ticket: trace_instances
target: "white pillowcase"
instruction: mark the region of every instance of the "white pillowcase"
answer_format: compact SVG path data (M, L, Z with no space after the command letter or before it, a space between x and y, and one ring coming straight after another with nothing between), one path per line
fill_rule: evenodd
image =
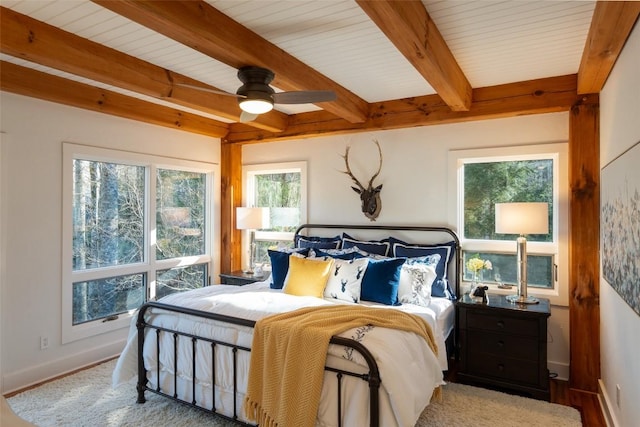
M368 264L368 260L364 258L349 260L334 259L334 264L324 291L324 297L329 298L343 300L356 303L360 302L360 296L362 280Z
M432 265L421 263L417 263L411 264L405 263L401 269L398 291L398 298L401 303L408 303L428 307L431 302L431 291L432 285L437 276L435 269Z

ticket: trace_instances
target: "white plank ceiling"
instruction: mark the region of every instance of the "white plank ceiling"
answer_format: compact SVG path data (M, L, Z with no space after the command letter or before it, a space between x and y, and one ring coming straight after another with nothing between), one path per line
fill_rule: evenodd
M490 0L423 0L426 8L473 88L577 73L595 4L593 1ZM250 0L206 0L215 8L354 93L369 103L436 93L354 1L338 0ZM0 5L93 41L230 92L235 92L239 85L235 69L127 19L96 4L85 0L0 0ZM87 80L3 54L0 59L161 104L168 103L114 87ZM313 104L290 106L276 105L277 109L289 114L317 110ZM209 117L215 116L171 104L172 107Z

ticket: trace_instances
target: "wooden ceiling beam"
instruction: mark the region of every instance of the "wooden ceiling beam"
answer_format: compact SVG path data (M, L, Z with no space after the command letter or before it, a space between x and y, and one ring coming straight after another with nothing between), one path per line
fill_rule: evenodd
M0 7L0 48L3 53L83 77L205 112L235 121L239 120L241 111L235 97L213 94L179 86L175 83L185 83L217 90L213 87L89 40L21 14L4 7ZM288 115L274 111L258 117L252 126L275 132L283 130L287 127Z
M4 61L0 61L0 90L54 102L80 108L184 131L220 138L226 135L228 131L228 124L193 114L148 102L142 100L42 72Z
M640 1L598 1L596 4L580 65L578 73L578 94L600 93L618 57L640 14Z
M299 139L330 135L455 123L517 116L522 115L568 111L576 100L577 75L576 74L473 89L473 100L469 111L452 111L438 95L433 95L380 102L372 104L368 120L361 124L352 124L321 111L305 113L290 116L289 127L284 132L277 134L260 131L241 124L231 124L229 134L223 139L223 143L255 143Z
M387 37L428 82L451 109L455 111L468 111L471 105L472 95L472 88L432 19L421 1L357 0L358 4Z
M125 0L119 1L93 0L95 3L224 63L235 68L250 65L267 68L275 72L274 86L282 90L333 90L337 95L337 101L316 104L325 110L353 123L365 122L368 103L347 89L341 86L265 39L222 13L204 1L152 1Z

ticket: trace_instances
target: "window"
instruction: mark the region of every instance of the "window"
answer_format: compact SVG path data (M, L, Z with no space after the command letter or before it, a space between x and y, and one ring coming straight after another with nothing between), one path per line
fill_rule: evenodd
M493 269L483 271L482 282L497 290L499 285L515 285L510 292L514 292L517 281L516 246L516 236L495 233L495 204L509 202L546 202L549 207L549 233L542 235L527 235L528 264L527 273L529 292L554 299L553 303L566 303L566 296L560 292L561 283L566 283L567 267L566 229L567 213L567 193L566 144L547 144L549 145L454 151L450 152L450 165L456 175L452 180L455 186L452 194L457 194L455 210L458 233L461 241L463 266L469 258L476 257L491 261ZM472 274L463 268L463 280L472 281Z
M252 207L269 207L270 228L266 230L260 230L255 233L256 249L256 263L269 264L267 249L271 246L278 245L291 245L294 233L298 226L306 222L306 162L294 162L292 163L254 165L244 166L245 198L245 205ZM248 253L248 248L242 253Z
M206 286L209 282L211 236L209 211L212 182L212 165L87 147L71 144L64 144L63 298L64 323L63 328L63 343L126 326L133 311L148 299L157 299L174 292Z

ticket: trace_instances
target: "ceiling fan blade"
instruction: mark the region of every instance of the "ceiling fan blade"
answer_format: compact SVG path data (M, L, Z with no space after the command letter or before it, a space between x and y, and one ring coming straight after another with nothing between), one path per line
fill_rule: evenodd
M254 121L258 116L258 114L249 113L245 111L242 111L240 117L240 123L245 123Z
M228 96L230 96L244 98L247 96L235 94L220 90L216 90L194 85L182 83L176 83L176 86L180 86L198 90L205 92L221 95Z
M318 91L295 91L274 93L272 96L275 103L284 104L303 104L308 103L329 102L337 99L335 92L328 90L320 90Z

